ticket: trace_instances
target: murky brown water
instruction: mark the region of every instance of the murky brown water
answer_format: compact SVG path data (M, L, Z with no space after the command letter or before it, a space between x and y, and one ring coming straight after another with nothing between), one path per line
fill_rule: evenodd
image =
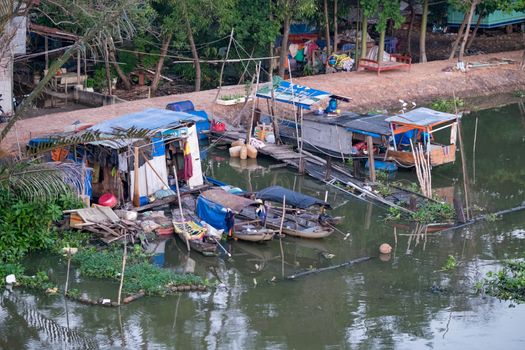
M283 239L284 261L280 257L279 240L258 246L234 241L230 246L234 258L206 258L192 253L190 258L196 261L196 272L210 279L219 278L223 286L205 293L192 293L159 298L144 298L118 310L85 306L56 297L19 291L4 292L0 300L0 349L108 348L153 349L173 348L218 349L264 349L433 348L461 349L478 348L525 349L525 306L509 307L509 303L474 295L473 284L488 271L497 269L502 259L523 257L525 252L525 212L511 214L496 222L476 224L460 230L416 236L411 229L396 229L397 244L392 226L384 222L385 209L330 190L328 199L336 208L333 214L346 216L341 229L352 233L347 241L337 232L327 239L319 241ZM463 126L473 204L491 211L513 207L525 200L525 117L515 104L503 108L477 112L464 117ZM269 161L262 159L249 164L231 163L225 152L213 151L208 156L207 175L252 190L277 184L320 197L324 197L325 187L309 178L298 176L286 169L268 170ZM321 267L368 255L377 256L378 245L386 241L395 248L389 261L374 259L359 265L319 274L293 281L283 280L281 276L312 267ZM178 270L189 260L181 243L169 239L157 260L167 268ZM434 170L433 187L455 186L458 191L462 185L460 161ZM117 286L113 283L85 280L76 275L73 286L94 296L115 298ZM53 280L65 281L65 264L56 264L56 257L35 256L30 259L33 266L50 272ZM456 270L447 273L439 271L449 255L453 255L460 263ZM476 118L478 122L476 153L472 154ZM414 173L401 172L396 176L414 180ZM336 256L327 260L326 252Z

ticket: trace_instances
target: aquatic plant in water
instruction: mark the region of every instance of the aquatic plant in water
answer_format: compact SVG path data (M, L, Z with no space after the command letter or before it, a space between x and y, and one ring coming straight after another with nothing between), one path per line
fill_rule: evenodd
M146 295L163 295L169 293L172 286L193 285L204 285L208 283L200 277L190 274L178 274L171 270L164 269L150 263L147 255L143 253L141 249L133 249L128 254L126 269L124 275L124 284L123 289L125 293L131 295L143 290ZM93 248L80 250L72 259L73 263L77 265L81 274L88 277L112 279L118 281L121 273L123 253L121 249L108 249L99 251Z
M505 261L504 264L503 269L497 272L488 272L483 280L477 282L476 287L477 291L496 297L502 300L509 300L518 303L525 303L525 260L514 260L512 261Z

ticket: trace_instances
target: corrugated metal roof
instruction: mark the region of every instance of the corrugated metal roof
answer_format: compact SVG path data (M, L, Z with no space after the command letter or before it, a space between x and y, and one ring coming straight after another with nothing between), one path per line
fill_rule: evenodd
M406 113L393 116L386 119L387 122L392 123L407 124L421 126L427 126L444 123L450 121L455 120L458 116L448 113L441 112L424 107L420 107L407 112Z
M108 134L115 132L115 130L126 130L134 128L138 130L149 130L153 131L160 130L166 130L176 128L185 122L195 122L205 120L204 118L186 113L182 112L178 112L162 109L151 108L144 111L126 115L97 124L87 130L96 131Z
M305 120L317 122L321 124L336 125L348 130L356 132L356 131L360 131L382 135L390 135L390 130L388 122L385 121L388 117L384 115L361 115L351 112L344 112L339 116L333 117L329 117L325 115L316 115L312 113L303 115Z

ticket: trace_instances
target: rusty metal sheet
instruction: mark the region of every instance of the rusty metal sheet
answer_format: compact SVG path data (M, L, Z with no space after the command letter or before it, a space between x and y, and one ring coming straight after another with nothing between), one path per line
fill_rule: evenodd
M258 202L236 195L231 194L221 189L213 189L204 192L201 194L204 198L220 205L233 211L238 213L248 206L257 206L260 204Z

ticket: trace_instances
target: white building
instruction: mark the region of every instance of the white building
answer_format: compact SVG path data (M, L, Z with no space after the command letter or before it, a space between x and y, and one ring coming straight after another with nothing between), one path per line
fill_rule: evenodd
M14 55L26 54L26 32L27 18L19 16L13 19L0 35L0 41L10 40L10 45L1 45L0 54L0 92L1 96L0 105L5 114L10 115L13 111L13 67Z

